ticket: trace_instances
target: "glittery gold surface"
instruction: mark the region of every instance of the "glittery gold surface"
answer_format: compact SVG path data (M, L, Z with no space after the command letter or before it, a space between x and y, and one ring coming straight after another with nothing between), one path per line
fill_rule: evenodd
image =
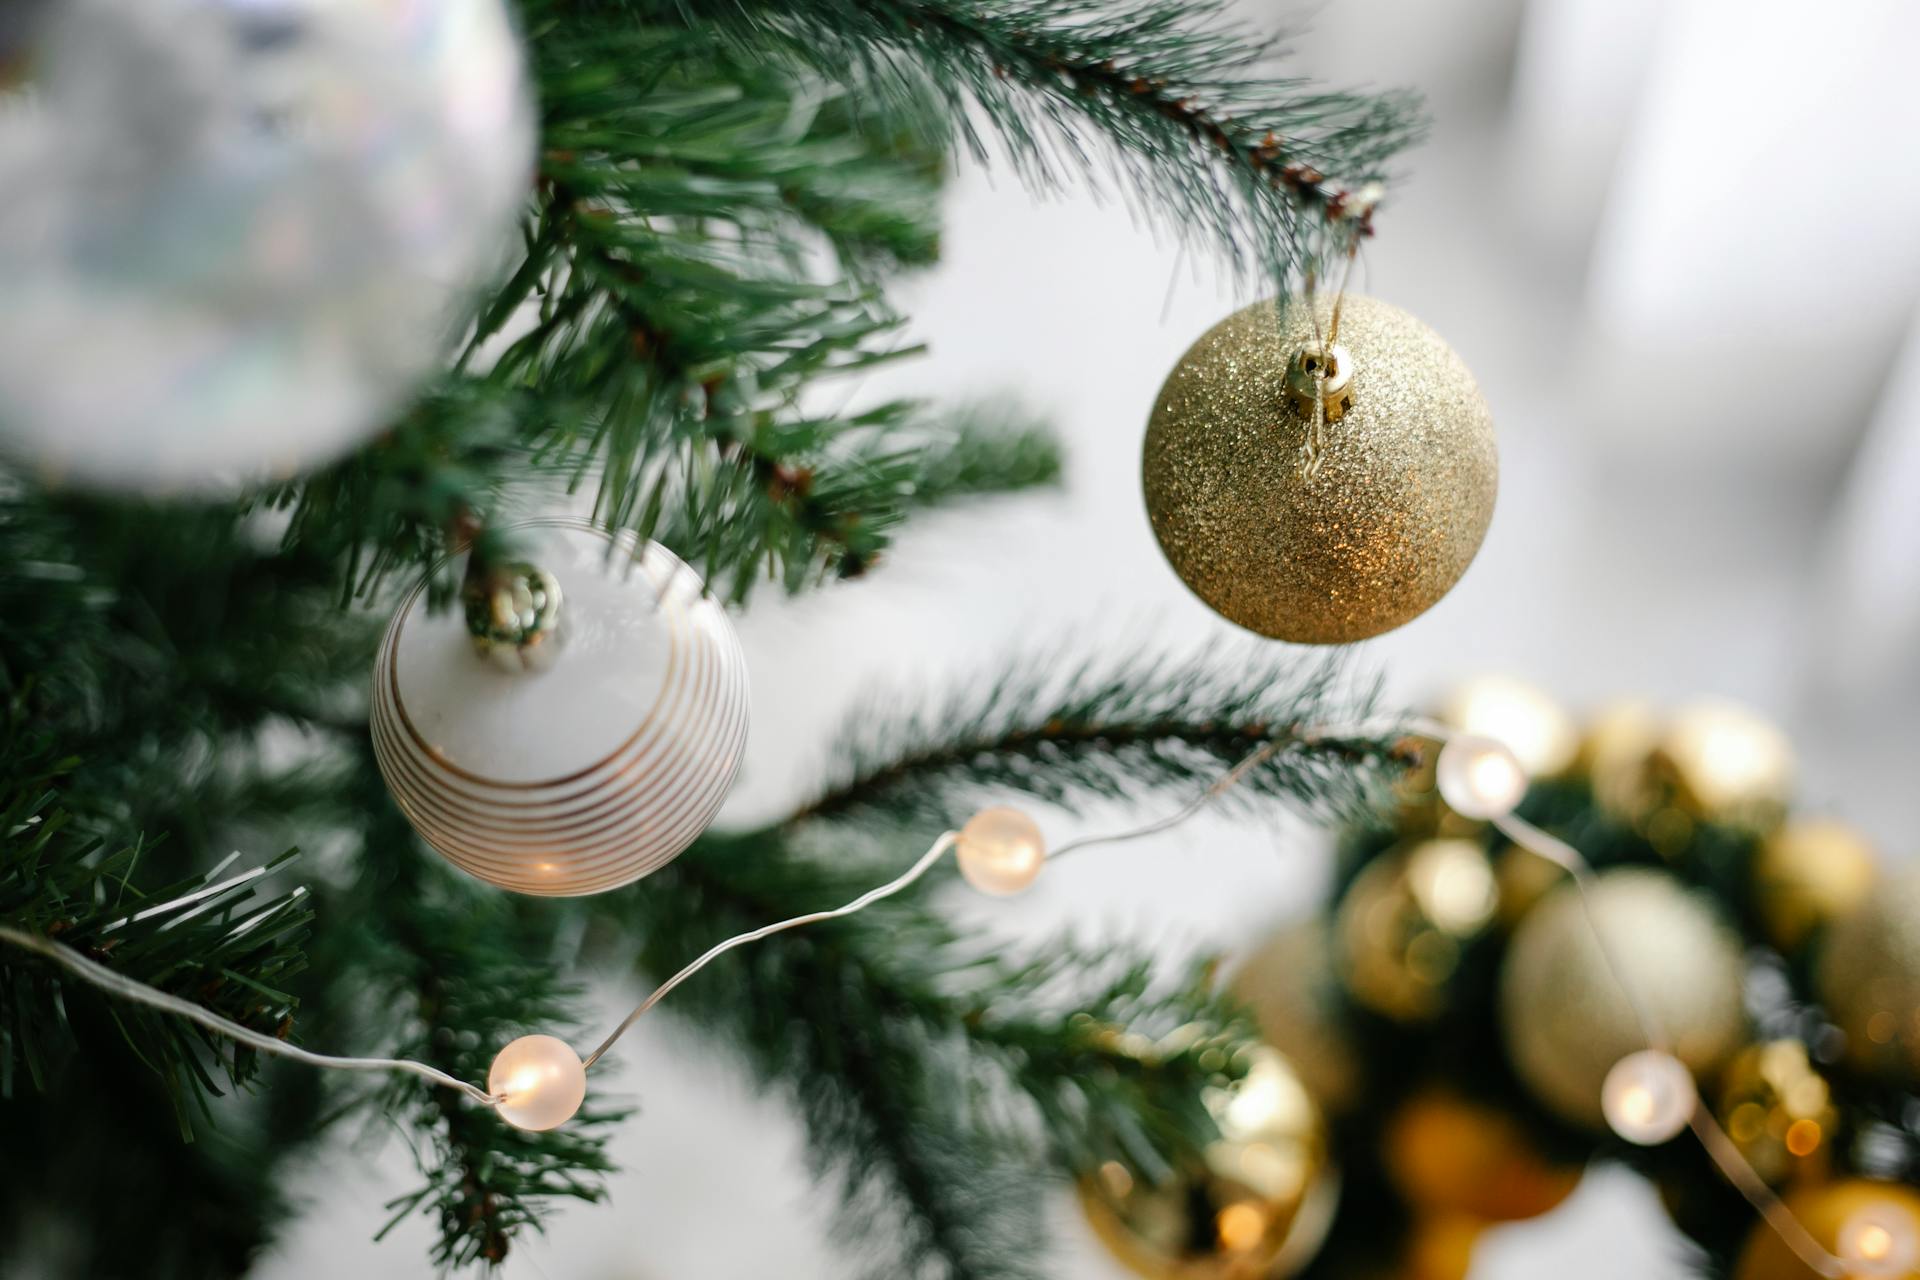
M1313 333L1305 307L1296 300L1282 325L1270 300L1238 311L1198 339L1165 382L1149 422L1142 463L1147 507L1153 529L1176 572L1203 600L1231 621L1274 638L1304 643L1341 643L1363 639L1402 625L1437 602L1465 572L1488 529L1497 489L1497 457L1490 414L1467 367L1434 332L1395 306L1350 294L1343 305L1339 341L1352 354L1354 405L1341 421L1324 425L1322 464L1311 477L1301 471L1312 423L1286 407L1284 389L1288 359ZM1318 303L1323 329L1329 318L1331 299Z
M1829 1015L1846 1035L1847 1056L1856 1066L1898 1083L1920 1082L1920 870L1908 869L1886 879L1857 910L1834 923L1823 945L1818 964L1818 986Z

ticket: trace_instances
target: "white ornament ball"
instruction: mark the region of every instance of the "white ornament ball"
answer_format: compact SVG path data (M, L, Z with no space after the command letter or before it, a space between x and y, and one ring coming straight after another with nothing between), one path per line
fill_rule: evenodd
M424 582L400 604L376 659L371 720L377 760L397 803L425 841L462 869L497 886L536 896L574 896L608 891L641 878L676 857L708 826L727 794L743 753L748 728L749 686L745 660L731 622L695 572L662 546L571 520L545 520L502 530L565 591L555 654L541 669L511 671L478 655L461 610L428 611Z
M1046 844L1037 826L1027 814L1009 807L992 807L976 813L958 833L956 857L963 878L978 891L996 896L1010 896L1022 892L1034 882L1046 862Z
M505 263L515 216L528 197L533 170L533 114L519 48L501 0L59 0L30 28L28 84L0 104L0 444L52 481L165 493L219 491L283 478L339 455L381 429L424 377L444 362L475 281Z
M536 1033L513 1040L498 1053L488 1073L488 1092L498 1099L494 1104L498 1113L509 1123L524 1130L543 1131L558 1127L576 1115L585 1098L586 1074L582 1060L569 1045L555 1037Z
M1601 1104L1607 1123L1620 1137L1639 1145L1659 1145L1672 1139L1687 1127L1699 1100L1695 1083L1688 1068L1669 1053L1649 1048L1628 1055L1615 1064L1603 1082Z

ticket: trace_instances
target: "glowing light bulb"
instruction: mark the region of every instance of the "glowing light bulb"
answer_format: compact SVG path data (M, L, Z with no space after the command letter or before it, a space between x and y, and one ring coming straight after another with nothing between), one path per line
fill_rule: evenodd
M1621 1137L1636 1144L1651 1146L1666 1142L1686 1128L1697 1104L1697 1092L1691 1072L1681 1061L1664 1051L1650 1049L1632 1053L1619 1060L1608 1073L1602 1086L1602 1109L1610 1127Z
M1454 812L1469 819L1486 820L1509 815L1526 795L1529 776L1511 749L1493 738L1461 734L1449 740L1441 749L1436 768L1436 783L1443 799Z
M1862 1208L1844 1221L1836 1237L1836 1252L1847 1268L1847 1275L1858 1280L1887 1280L1908 1275L1920 1261L1920 1225L1909 1210L1891 1202L1881 1202Z
M1261 1245L1267 1235L1267 1214L1257 1205L1246 1202L1236 1202L1220 1210L1216 1216L1216 1233L1221 1245L1228 1251L1238 1253L1249 1252Z
M963 878L978 891L997 896L1010 896L1022 892L1034 882L1046 860L1046 845L1036 824L1024 812L1008 807L993 807L977 812L962 828L957 837L957 861Z
M497 1054L488 1074L488 1091L497 1097L496 1110L510 1125L530 1131L552 1130L572 1118L582 1105L586 1089L585 1069L579 1056L563 1041L548 1035L527 1035L512 1041Z

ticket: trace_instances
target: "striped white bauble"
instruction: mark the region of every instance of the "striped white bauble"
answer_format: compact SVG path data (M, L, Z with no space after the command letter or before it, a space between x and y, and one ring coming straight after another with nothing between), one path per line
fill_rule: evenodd
M461 609L428 610L424 582L404 599L388 629L375 664L371 722L379 767L399 806L426 842L466 872L501 887L532 895L573 896L603 892L638 880L676 857L707 827L725 798L741 758L748 728L749 688L744 656L727 615L693 570L659 544L604 532L582 521L531 521L507 531L528 561L554 576L564 595L557 656L540 671L509 671L477 655Z

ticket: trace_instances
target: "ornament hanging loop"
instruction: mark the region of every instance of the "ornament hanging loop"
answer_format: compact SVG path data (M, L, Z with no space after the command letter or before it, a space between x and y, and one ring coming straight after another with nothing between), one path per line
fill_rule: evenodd
M1333 300L1329 325L1323 333L1319 323L1314 272L1307 273L1304 283L1306 309L1312 322L1312 339L1295 351L1288 364L1282 391L1290 408L1310 424L1300 469L1301 478L1310 480L1318 475L1324 458L1326 426L1345 417L1354 405L1354 363L1350 352L1338 342L1341 313L1358 248L1357 241L1349 249L1340 284Z
M491 565L476 555L471 556L461 591L467 626L478 654L507 672L541 671L551 665L560 647L564 597L558 580L549 572L525 560Z
M1285 396L1290 407L1304 418L1335 422L1344 417L1354 404L1352 356L1344 346L1331 342L1321 343L1316 340L1295 352L1288 365L1285 382Z

